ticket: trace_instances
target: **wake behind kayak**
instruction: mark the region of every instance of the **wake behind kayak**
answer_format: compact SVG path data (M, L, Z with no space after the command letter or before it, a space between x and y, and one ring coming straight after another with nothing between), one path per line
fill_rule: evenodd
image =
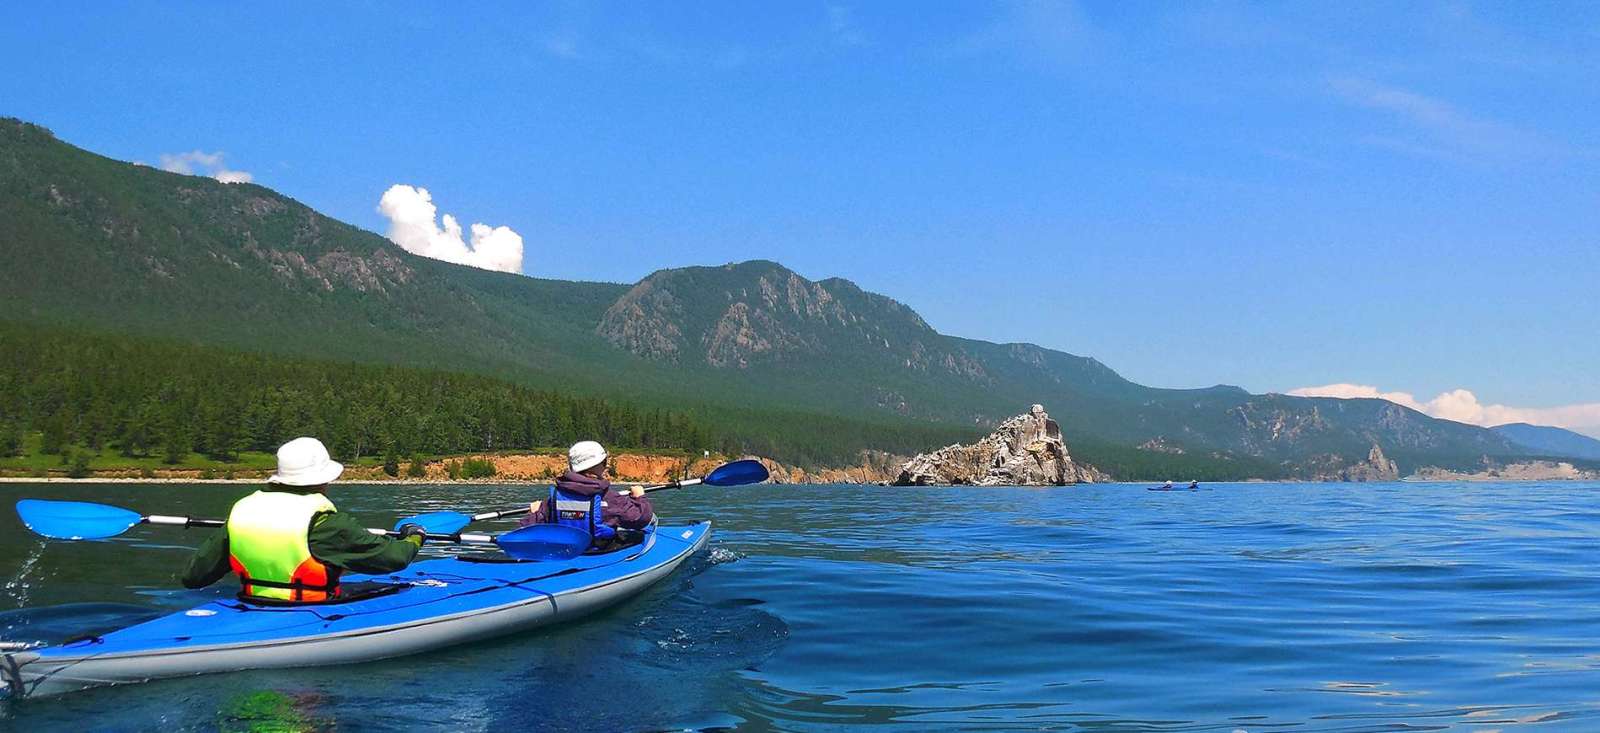
M345 582L367 584L372 593L343 603L270 607L236 600L218 600L111 632L50 647L0 654L0 689L13 698L53 695L92 687L248 669L294 667L350 663L413 654L512 633L585 616L632 597L668 575L709 541L710 523L658 528L647 533L644 543L609 553L551 561L518 561L502 557L460 557L422 561L392 575L347 577Z

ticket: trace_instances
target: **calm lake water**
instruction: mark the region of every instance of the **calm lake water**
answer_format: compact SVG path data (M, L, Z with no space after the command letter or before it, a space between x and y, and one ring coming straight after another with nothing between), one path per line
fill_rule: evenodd
M873 724L903 730L1223 731L1600 730L1600 485L1550 484L1211 485L1201 492L1156 493L1128 484L1044 489L797 487L700 488L657 495L657 510L670 520L714 520L712 548L646 594L589 621L425 656L341 667L247 672L98 690L0 706L0 727L27 730L449 729L454 730L835 730ZM44 543L26 533L8 508L0 522L0 639L58 639L116 626L232 593L231 582L200 592L177 589L172 578L204 531L141 527L114 542ZM249 486L0 485L5 506L22 497L110 500L145 512L220 516ZM343 486L331 496L375 527L426 509L515 506L531 492L519 487Z

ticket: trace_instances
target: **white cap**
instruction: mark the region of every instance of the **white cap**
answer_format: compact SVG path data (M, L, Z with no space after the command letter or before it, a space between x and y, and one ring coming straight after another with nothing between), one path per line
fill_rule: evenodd
M331 460L328 450L319 440L309 437L300 437L286 443L277 450L277 471L268 479L268 483L300 487L318 486L332 482L341 475L344 466Z
M569 465L572 471L581 472L604 462L609 456L599 442L591 441L580 441L569 448Z

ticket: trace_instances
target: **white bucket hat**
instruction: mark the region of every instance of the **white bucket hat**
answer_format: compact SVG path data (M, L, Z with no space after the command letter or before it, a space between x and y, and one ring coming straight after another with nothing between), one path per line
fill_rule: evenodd
M607 452L597 441L580 441L569 448L569 465L572 471L581 472L600 464L608 458Z
M268 479L268 483L299 487L311 487L330 483L341 475L344 467L339 463L332 461L326 448L319 440L309 437L299 437L284 444L277 450L277 471Z

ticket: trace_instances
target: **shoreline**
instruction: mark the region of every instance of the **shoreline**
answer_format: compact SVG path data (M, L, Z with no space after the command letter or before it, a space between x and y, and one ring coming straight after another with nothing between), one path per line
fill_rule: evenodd
M265 477L222 479L181 478L95 477L74 478L60 477L0 477L0 484L15 483L75 483L98 484L266 484ZM333 485L375 485L398 484L427 485L518 485L549 484L553 479L503 478L475 479L402 479L380 480L360 478L351 480L339 479ZM614 484L648 483L644 480L618 480Z
M124 477L87 477L81 478L0 476L0 484L151 484L174 485L265 485L265 477L214 479L162 477L152 478ZM1457 478L1408 478L1387 482L1317 481L1299 479L1270 480L1249 479L1203 482L1201 488L1230 484L1335 484L1396 483L1419 484L1591 482L1595 479L1580 477L1511 478L1466 476ZM489 477L469 479L402 478L386 479L358 478L336 480L335 485L416 485L445 486L548 485L554 481L549 478ZM1102 482L1056 485L980 487L968 484L945 484L906 486L853 482L809 482L794 485L841 485L904 489L965 487L978 488L1075 488L1087 486L1121 486L1148 487L1158 481L1108 481ZM612 482L616 485L667 483L653 479L621 478ZM1176 487L1173 492L1187 491Z
M452 456L430 460L422 464L424 476L408 476L409 461L401 463L400 475L390 476L374 465L346 466L339 484L549 484L567 468L566 454L526 453ZM6 469L11 475L0 475L0 483L68 483L231 484L263 484L272 473L270 468L167 467L152 469L111 467L91 470L90 475L75 478L63 475L66 469L52 468L46 476L16 475L17 469ZM726 461L721 455L694 456L665 454L618 453L612 455L615 484L664 484L685 476L703 475ZM468 477L455 475L468 460L493 464L494 474ZM142 477L141 470L156 474Z

